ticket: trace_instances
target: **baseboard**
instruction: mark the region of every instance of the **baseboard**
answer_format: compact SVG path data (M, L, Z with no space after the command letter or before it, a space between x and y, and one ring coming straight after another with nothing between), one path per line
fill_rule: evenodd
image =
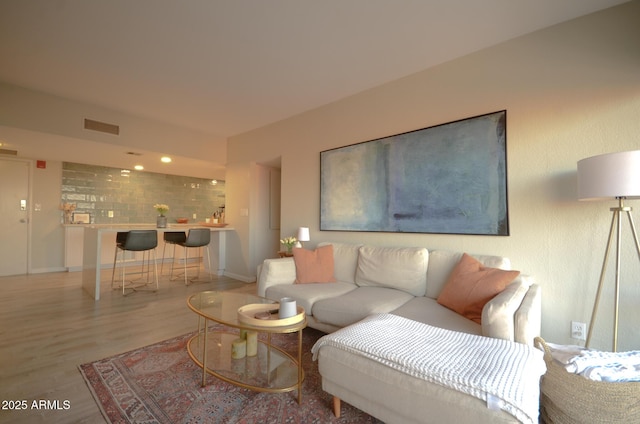
M47 268L37 268L29 270L29 274L49 273L54 272L63 272L67 271L67 268L63 267L51 267Z
M233 273L226 271L224 271L224 276L248 283L255 283L256 281L256 276L247 276Z

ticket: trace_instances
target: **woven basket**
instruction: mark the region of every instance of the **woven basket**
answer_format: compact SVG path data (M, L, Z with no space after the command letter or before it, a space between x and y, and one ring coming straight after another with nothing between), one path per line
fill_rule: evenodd
M541 383L541 407L540 414L545 423L552 424L620 423L640 423L640 382L604 382L590 380L582 376L568 372L563 366L554 360L546 343L542 338L537 337L534 342L536 347L544 351L544 358L547 368Z

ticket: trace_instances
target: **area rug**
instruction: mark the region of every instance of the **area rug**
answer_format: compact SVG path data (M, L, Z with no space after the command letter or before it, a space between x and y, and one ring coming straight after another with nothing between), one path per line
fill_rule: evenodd
M207 377L207 387L201 387L202 371L190 358L185 347L192 334L188 334L94 362L80 365L79 369L106 420L111 423L313 423L379 423L381 422L342 401L341 418L333 416L331 396L322 390L316 362L312 361L310 350L315 341L324 334L314 329L305 329L303 333L303 367L305 374L302 393L302 405L297 404L297 390L283 393L266 393L240 388L211 376ZM297 345L297 336L293 334L275 334L272 340L274 344L294 354Z

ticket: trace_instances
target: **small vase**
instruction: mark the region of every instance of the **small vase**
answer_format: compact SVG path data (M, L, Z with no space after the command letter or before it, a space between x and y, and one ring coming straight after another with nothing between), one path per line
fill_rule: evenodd
M157 228L166 228L167 226L167 217L162 215L161 215L157 217Z

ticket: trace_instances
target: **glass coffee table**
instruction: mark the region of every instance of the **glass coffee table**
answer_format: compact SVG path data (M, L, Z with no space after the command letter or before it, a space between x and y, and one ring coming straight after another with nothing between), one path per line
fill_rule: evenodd
M302 385L304 378L302 366L302 331L307 325L304 310L299 321L281 326L248 324L239 320L238 309L247 305L260 304L273 304L276 310L279 304L271 300L253 295L229 292L205 291L190 296L187 301L188 307L198 315L198 331L188 342L187 349L192 360L203 369L202 386L206 385L207 373L235 385L257 391L277 393L298 390L298 403L301 403ZM231 332L231 328L237 328L241 331L255 331L259 333L266 333L266 339L258 337L257 355L235 359L231 358L232 344L239 336L237 332ZM298 333L297 357L276 346L271 344L271 335L275 333ZM210 320L230 328L225 329L209 329Z

